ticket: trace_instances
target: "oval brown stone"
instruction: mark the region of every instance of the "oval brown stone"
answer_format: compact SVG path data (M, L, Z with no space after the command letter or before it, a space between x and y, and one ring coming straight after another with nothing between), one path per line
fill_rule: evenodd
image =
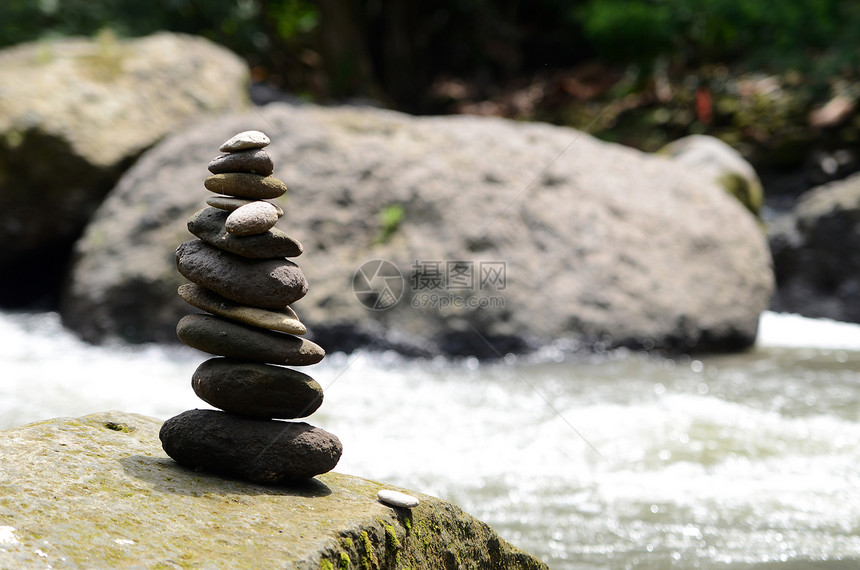
M321 361L325 355L325 351L318 345L306 339L288 334L248 326L207 314L194 314L183 317L177 324L177 336L184 344L214 355L265 363L295 365L301 366L315 364Z
M197 212L190 217L187 223L188 230L194 235L209 244L221 250L251 259L267 259L289 257L296 257L302 254L303 250L302 244L275 227L263 233L249 236L235 236L226 231L226 221L229 215L229 211L215 207L210 207Z
M228 412L256 417L290 419L309 416L320 407L323 401L323 389L313 378L296 370L279 366L222 358L214 358L203 362L192 375L192 387L199 397L213 406Z
M203 410L198 409L184 412L165 421L159 433L164 451L177 462L187 467L233 476L251 482L265 484L281 484L313 477L331 470L335 467L342 453L342 445L336 436L326 431L303 422L292 422L244 417L217 410Z
M212 175L205 179L204 187L212 192L241 198L258 199L268 199L280 197L287 191L286 185L281 181L271 176L264 176L246 173L226 173Z
M257 260L249 259L223 251L200 240L192 240L180 244L176 251L176 261L179 272L191 281L237 303L263 308L281 309L304 297L308 289L308 284L301 270L296 264L284 259L271 259Z

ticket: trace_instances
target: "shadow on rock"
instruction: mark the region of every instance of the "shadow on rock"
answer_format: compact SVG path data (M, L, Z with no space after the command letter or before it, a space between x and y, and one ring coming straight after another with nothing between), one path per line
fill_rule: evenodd
M210 493L244 495L278 495L311 498L324 497L333 493L327 485L316 479L298 481L289 485L268 486L251 484L185 468L168 458L139 455L132 455L118 460L126 474L150 484L157 492L197 496L202 496Z

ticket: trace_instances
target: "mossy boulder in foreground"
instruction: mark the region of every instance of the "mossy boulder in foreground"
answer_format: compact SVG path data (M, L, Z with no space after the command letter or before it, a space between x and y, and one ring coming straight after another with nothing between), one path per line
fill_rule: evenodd
M109 568L121 567L160 568L193 567L218 568L380 568L547 568L544 564L500 539L491 528L450 503L420 494L421 504L412 510L389 508L375 499L383 484L331 472L296 487L257 486L182 469L164 454L158 441L159 420L137 415L105 412L76 419L60 418L0 432L0 567Z

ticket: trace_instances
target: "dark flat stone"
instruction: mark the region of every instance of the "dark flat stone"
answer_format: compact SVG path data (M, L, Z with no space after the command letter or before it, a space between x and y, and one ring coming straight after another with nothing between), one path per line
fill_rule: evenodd
M176 251L176 262L179 272L189 280L226 298L244 305L272 309L281 309L304 297L308 289L308 284L300 268L295 264L285 259L269 259L255 260L228 253L200 240L192 240L180 244Z
M246 173L226 173L212 175L205 179L204 186L212 192L241 198L258 199L267 199L276 198L284 194L287 190L286 185L281 181L271 176L263 176Z
M266 151L259 149L251 149L225 154L217 157L210 162L208 166L209 171L214 174L231 173L249 173L267 176L273 173L274 165L272 158Z
M279 310L265 309L242 305L220 296L205 288L193 283L186 283L179 287L178 293L189 304L203 311L234 321L260 328L273 330L298 335L304 335L307 331L305 325L301 323L294 311L289 306Z
M237 236L227 232L225 224L230 212L216 207L209 207L197 212L190 217L187 224L189 231L195 236L218 249L244 257L255 259L265 259L289 257L297 257L304 251L301 244L277 228L272 228L264 233L248 236Z
M192 387L199 397L213 406L228 412L255 417L289 419L307 417L319 408L323 401L323 389L313 378L296 370L283 367L224 358L213 358L202 363L192 375Z
M342 453L342 445L335 435L303 422L253 419L215 410L190 410L168 419L162 426L159 434L164 451L177 462L189 468L224 474L255 483L280 484L313 477L331 470L335 467Z
M309 365L321 362L326 352L318 345L306 339L288 334L248 326L207 314L194 314L183 317L177 324L177 337L187 345L211 354L233 358L273 364Z

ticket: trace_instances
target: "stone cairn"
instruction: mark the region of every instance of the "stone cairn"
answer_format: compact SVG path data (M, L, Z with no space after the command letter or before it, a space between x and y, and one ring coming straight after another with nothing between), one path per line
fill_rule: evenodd
M337 436L303 422L286 421L311 415L323 401L323 388L307 374L280 365L304 366L320 362L325 354L323 348L299 336L307 331L289 305L306 295L309 286L299 266L285 258L300 256L303 246L274 226L284 210L266 200L284 195L287 186L272 175L275 165L265 149L270 139L259 131L246 131L231 138L219 148L222 153L209 164L210 175L203 185L217 195L205 201L210 206L191 215L187 229L199 239L183 242L176 250L177 270L192 283L180 286L179 295L189 304L207 313L186 315L177 323L177 337L189 346L217 356L202 363L192 375L192 388L201 399L220 410L191 409L165 421L159 433L164 450L177 462L191 468L219 473L257 483L278 484L310 478L335 468L343 450Z

